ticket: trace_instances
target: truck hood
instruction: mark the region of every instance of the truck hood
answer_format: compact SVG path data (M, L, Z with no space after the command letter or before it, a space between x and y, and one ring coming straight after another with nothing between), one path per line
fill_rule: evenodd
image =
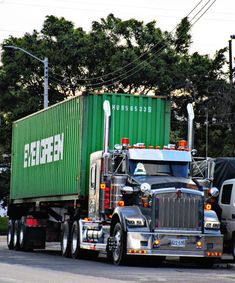
M167 176L136 176L132 178L139 184L146 183L150 184L152 189L165 188L173 187L180 188L182 187L187 188L196 189L198 188L196 184L190 179L181 177Z

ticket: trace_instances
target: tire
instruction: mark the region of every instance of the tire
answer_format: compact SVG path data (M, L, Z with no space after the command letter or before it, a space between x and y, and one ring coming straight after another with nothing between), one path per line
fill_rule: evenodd
M62 255L65 257L71 257L71 222L69 221L67 221L63 223L61 227L61 247Z
M235 262L235 235L233 235L231 246L231 250L234 262Z
M115 265L121 265L125 264L127 255L126 254L126 234L123 229L121 223L118 222L114 227L113 234L115 245L115 246L112 251L112 260Z
M79 222L75 220L72 226L71 235L71 239L70 246L71 254L72 258L76 259L81 258L83 257L84 251L80 249L80 239Z
M14 226L15 220L11 219L10 218L8 225L7 243L8 249L11 250L14 248Z
M18 220L15 220L14 227L14 231L13 244L13 248L16 250L20 250L19 238L20 230L21 222L18 218Z
M31 229L26 226L26 217L22 217L20 222L19 233L19 246L20 250L27 251L31 251L34 249L32 248L34 247L30 246L29 237L29 229Z

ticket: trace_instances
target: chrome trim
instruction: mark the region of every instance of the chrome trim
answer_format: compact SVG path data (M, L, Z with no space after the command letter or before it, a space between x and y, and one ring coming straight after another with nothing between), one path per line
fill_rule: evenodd
M203 203L203 193L201 192L183 188L176 189L172 189L160 189L155 191L153 201L153 209L152 228L155 230L167 230L169 229L173 231L176 230L191 230L195 231L202 232L203 218Z
M168 162L166 161L185 162L191 162L191 156L190 152L174 150L167 150L149 149L129 149L128 151L129 157L129 159L138 160L148 160L159 161L163 161Z

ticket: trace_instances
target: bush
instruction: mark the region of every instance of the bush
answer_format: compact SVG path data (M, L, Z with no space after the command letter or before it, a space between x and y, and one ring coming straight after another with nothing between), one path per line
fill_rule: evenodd
M7 234L8 224L8 217L0 217L0 234Z

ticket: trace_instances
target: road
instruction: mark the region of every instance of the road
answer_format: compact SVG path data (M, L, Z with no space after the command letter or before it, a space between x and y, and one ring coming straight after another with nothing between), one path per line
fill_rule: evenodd
M8 250L6 246L6 237L0 236L0 283L55 283L72 283L76 282L83 283L117 283L130 282L142 283L146 282L150 283L157 282L172 282L199 283L204 282L208 283L235 282L235 264L230 261L228 257L226 261L215 264L213 268L209 269L201 269L189 264L183 264L176 261L167 261L159 266L145 262L132 264L131 266L115 266L107 262L105 257L101 255L97 260L76 260L64 258L60 255L59 246L54 244L50 244L45 251L26 252L14 251Z

